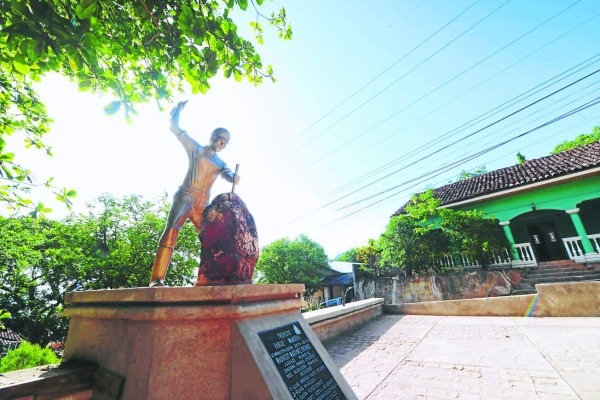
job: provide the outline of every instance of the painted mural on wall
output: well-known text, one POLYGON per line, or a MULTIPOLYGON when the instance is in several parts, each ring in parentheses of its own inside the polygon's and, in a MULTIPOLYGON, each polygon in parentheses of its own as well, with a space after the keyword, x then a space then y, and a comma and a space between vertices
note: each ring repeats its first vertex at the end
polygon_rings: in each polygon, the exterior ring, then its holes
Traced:
POLYGON ((516 270, 508 269, 490 271, 480 270, 451 274, 401 278, 394 279, 388 278, 367 279, 363 278, 356 280, 355 294, 357 300, 380 297, 385 299, 387 304, 410 303, 446 300, 493 297, 508 295, 522 279, 525 270, 516 270))

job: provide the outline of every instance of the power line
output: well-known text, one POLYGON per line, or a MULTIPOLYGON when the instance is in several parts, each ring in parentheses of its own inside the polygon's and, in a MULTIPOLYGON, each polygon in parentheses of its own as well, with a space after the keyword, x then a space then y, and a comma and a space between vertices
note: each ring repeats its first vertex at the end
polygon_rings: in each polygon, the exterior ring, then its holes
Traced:
MULTIPOLYGON (((487 153, 508 143, 523 137, 531 133, 562 120, 591 107, 600 104, 600 97, 598 97, 573 109, 551 120, 532 129, 492 146, 477 153, 470 159, 473 159, 483 154, 487 153)), ((397 192, 383 199, 378 200, 358 210, 354 211, 339 218, 323 226, 323 227, 339 221, 364 210, 369 208, 402 192, 397 192)), ((353 203, 352 205, 355 205, 381 195, 398 188, 403 185, 397 185, 386 190, 353 203)))
MULTIPOLYGON (((512 0, 507 0, 502 4, 463 32, 422 61, 391 83, 354 109, 348 113, 343 117, 315 136, 313 139, 321 136, 350 116, 394 85, 402 79, 411 73, 459 39, 484 21, 512 0)), ((308 142, 303 145, 290 154, 295 154, 304 148, 309 142, 308 142)))
MULTIPOLYGON (((438 107, 433 111, 428 112, 412 122, 395 131, 377 142, 369 145, 369 148, 373 148, 385 141, 419 122, 465 95, 526 59, 528 58, 579 28, 600 16, 600 12, 575 27, 564 33, 525 56, 498 72, 484 80, 438 107)), ((463 125, 437 138, 444 140, 455 135, 449 135, 454 131, 468 124, 474 125, 478 119, 482 120, 486 115, 508 103, 508 101, 502 105, 495 108, 485 113, 463 125)), ((334 194, 344 189, 361 179, 357 178, 349 183, 335 190, 329 194, 334 194)), ((357 154, 354 154, 346 160, 331 168, 332 172, 336 168, 356 158, 357 154)), ((414 150, 411 154, 420 150, 432 147, 437 143, 431 143, 414 150)), ((381 171, 387 165, 385 165, 366 175, 374 174, 381 171)), ((580 65, 592 59, 600 56, 600 53, 580 64, 580 65)), ((523 94, 511 100, 515 100, 524 95, 523 94)), ((361 149, 360 155, 364 153, 365 149, 361 149)), ((538 87, 548 82, 548 80, 536 87, 538 87)), ((489 116, 497 114, 501 110, 489 116)), ((578 66, 570 68, 572 69, 578 66)))
MULTIPOLYGON (((415 161, 410 165, 414 165, 470 137, 514 115, 529 108, 534 105, 592 76, 600 71, 599 69, 575 81, 568 84, 553 92, 490 124, 485 127, 478 130, 467 135, 445 147, 439 149, 415 161)), ((308 216, 326 208, 383 180, 392 176, 406 168, 406 167, 397 170, 375 180, 351 192, 337 198, 292 220, 286 222, 289 224, 305 218, 308 216)), ((439 169, 433 171, 422 175, 418 177, 405 182, 402 185, 427 177, 433 173, 437 172, 439 169)), ((470 161, 468 157, 460 160, 456 166, 470 161)), ((577 99, 560 107, 562 108, 586 96, 584 95, 577 99)), ((598 81, 583 88, 582 90, 586 89, 598 83, 598 81)), ((448 170, 445 170, 429 178, 433 178, 448 170)), ((555 77, 550 80, 552 80, 559 76, 564 74, 564 72, 555 77)), ((349 207, 349 205, 338 209, 339 210, 349 207)), ((558 82, 566 78, 564 77, 557 81, 558 82)), ((592 59, 600 55, 600 54, 591 58, 592 59)), ((571 68, 565 72, 571 71, 571 68)), ((584 63, 591 59, 587 59, 584 63)), ((576 67, 582 64, 581 62, 576 67)), ((572 75, 571 73, 567 77, 572 75)), ((505 136, 511 132, 508 132, 505 136)), ((594 92, 593 90, 590 94, 594 92)), ((454 167, 455 165, 450 166, 454 167)))
MULTIPOLYGON (((431 152, 412 163, 413 165, 419 162, 421 162, 437 154, 442 151, 447 149, 477 134, 482 131, 503 121, 558 93, 600 72, 600 68, 593 72, 568 84, 557 90, 536 100, 521 108, 508 114, 501 118, 475 131, 464 136, 450 144, 431 152)), ((321 207, 322 208, 329 206, 337 202, 370 186, 403 170, 405 168, 401 168, 369 183, 347 194, 332 201, 321 207)))
MULTIPOLYGON (((519 150, 527 149, 531 147, 540 143, 548 141, 554 138, 559 135, 564 135, 561 131, 550 136, 546 136, 541 140, 523 147, 519 150)), ((461 174, 456 174, 449 178, 444 179, 444 181, 437 181, 429 186, 438 187, 446 183, 450 182, 454 179, 458 178, 461 174), (447 180, 450 179, 450 181, 447 180)), ((569 127, 564 131, 570 131, 577 127, 581 126, 585 124, 589 124, 589 122, 587 121, 583 123, 578 123, 569 127)), ((510 154, 512 154, 512 150, 511 153, 506 153, 501 155, 497 157, 493 160, 487 162, 492 162, 497 161, 504 158, 510 154)), ((383 201, 377 205, 380 206, 388 203, 383 201)), ((599 114, 592 119, 596 120, 600 118, 599 114)), ((485 166, 485 164, 481 164, 475 168, 485 166)), ((420 189, 416 191, 419 192, 423 191, 425 189, 420 189)), ((408 188, 403 190, 403 192, 407 192, 408 188)), ((413 187, 417 185, 413 185, 413 187)))
MULTIPOLYGON (((315 161, 312 161, 310 165, 297 171, 292 176, 314 166, 355 141, 366 134, 387 122, 401 113, 405 111, 445 86, 459 78, 520 40, 545 25, 583 0, 578 0, 546 20, 487 56, 477 62, 453 77, 389 116, 360 134, 349 140, 340 146, 315 161)), ((389 88, 409 73, 423 64, 421 63, 414 68, 371 98, 326 130, 323 133, 333 127, 366 104, 389 88)))
POLYGON ((386 73, 428 42, 439 33, 463 15, 469 10, 477 4, 481 0, 476 0, 448 22, 438 29, 424 40, 401 57, 358 89, 353 93, 323 115, 309 126, 300 132, 284 145, 279 151, 283 150, 294 142, 301 136, 318 124, 365 89, 386 73))
POLYGON ((507 109, 521 101, 531 97, 536 94, 539 93, 553 85, 564 80, 573 75, 596 63, 600 60, 593 60, 600 57, 600 52, 594 56, 543 82, 523 93, 476 117, 465 123, 436 138, 429 143, 421 146, 411 151, 407 154, 403 155, 348 183, 332 192, 334 194, 352 186, 354 183, 358 182, 384 171, 416 154, 443 142, 443 141, 460 133, 482 121, 507 109), (589 62, 590 63, 570 73, 569 72, 589 62), (561 75, 566 75, 561 78, 557 80, 561 75))

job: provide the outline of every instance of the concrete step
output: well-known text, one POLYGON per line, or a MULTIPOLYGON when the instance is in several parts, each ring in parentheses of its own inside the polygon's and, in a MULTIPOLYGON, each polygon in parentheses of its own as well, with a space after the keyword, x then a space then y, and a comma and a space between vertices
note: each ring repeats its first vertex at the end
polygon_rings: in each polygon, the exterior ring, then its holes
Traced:
POLYGON ((583 273, 593 273, 598 271, 586 269, 579 270, 577 269, 568 269, 570 270, 565 269, 565 270, 538 271, 531 272, 526 275, 527 278, 533 278, 553 276, 563 276, 571 274, 575 275, 583 273))
POLYGON ((585 265, 581 264, 574 263, 572 264, 564 264, 542 265, 543 266, 538 265, 537 267, 531 268, 535 271, 544 271, 556 269, 564 269, 581 268, 585 268, 585 265))
POLYGON ((542 267, 543 268, 548 266, 563 265, 575 265, 579 263, 569 259, 567 260, 548 261, 540 262, 538 263, 538 267, 542 267))
POLYGON ((510 295, 520 295, 533 294, 537 294, 537 290, 535 288, 532 288, 528 289, 516 289, 510 293, 512 294, 510 295))
POLYGON ((524 283, 528 283, 534 285, 540 283, 557 283, 566 282, 587 281, 591 281, 600 280, 600 273, 596 272, 593 272, 589 274, 572 275, 568 276, 557 277, 531 278, 526 278, 521 281, 524 283))

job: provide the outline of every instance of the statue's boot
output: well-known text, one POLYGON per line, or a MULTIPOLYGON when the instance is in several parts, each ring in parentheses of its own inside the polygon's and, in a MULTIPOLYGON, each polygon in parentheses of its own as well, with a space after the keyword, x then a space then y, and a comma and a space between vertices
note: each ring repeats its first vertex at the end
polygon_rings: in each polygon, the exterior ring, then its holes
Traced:
POLYGON ((165 286, 164 281, 171 258, 173 251, 173 247, 159 246, 157 250, 156 256, 153 267, 150 282, 150 287, 156 287, 165 286))

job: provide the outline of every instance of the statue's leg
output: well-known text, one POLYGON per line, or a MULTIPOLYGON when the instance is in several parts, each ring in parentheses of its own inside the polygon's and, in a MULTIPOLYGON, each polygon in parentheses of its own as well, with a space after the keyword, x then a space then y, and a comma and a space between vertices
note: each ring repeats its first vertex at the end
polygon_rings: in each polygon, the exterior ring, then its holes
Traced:
POLYGON ((186 197, 178 193, 174 196, 174 200, 168 216, 165 229, 159 241, 150 281, 150 287, 164 286, 164 281, 178 235, 181 227, 185 222, 189 216, 190 207, 186 197))
POLYGON ((159 242, 153 267, 150 282, 150 287, 164 286, 164 281, 174 248, 179 231, 179 229, 167 227, 164 232, 159 242))
POLYGON ((203 212, 208 204, 208 195, 203 194, 201 195, 196 195, 195 201, 193 205, 190 213, 189 218, 194 225, 198 234, 200 234, 202 221, 203 221, 203 212))

